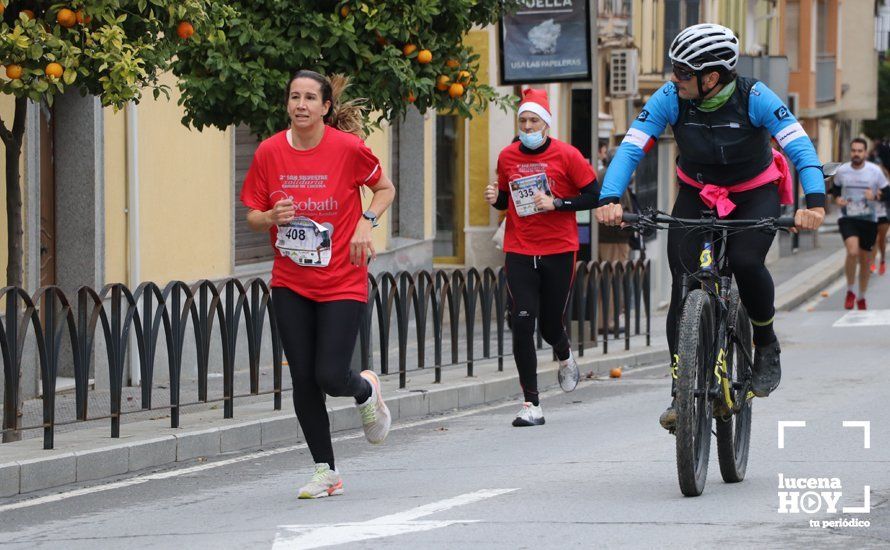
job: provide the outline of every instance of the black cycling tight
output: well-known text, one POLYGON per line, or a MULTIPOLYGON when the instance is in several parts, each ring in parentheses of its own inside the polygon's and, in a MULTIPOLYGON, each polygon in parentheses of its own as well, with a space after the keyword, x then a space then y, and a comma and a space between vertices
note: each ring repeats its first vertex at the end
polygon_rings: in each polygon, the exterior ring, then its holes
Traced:
POLYGON ((279 334, 292 379, 294 408, 309 449, 315 463, 328 463, 331 469, 335 468, 329 421, 324 394, 335 396, 351 396, 364 403, 371 395, 370 384, 350 367, 360 323, 367 304, 353 300, 317 302, 305 298, 286 288, 273 287, 272 294, 279 334))
POLYGON ((538 406, 537 369, 537 355, 535 343, 535 323, 539 320, 543 339, 552 346, 558 358, 563 361, 569 357, 570 345, 564 324, 564 315, 574 275, 576 252, 570 252, 540 256, 532 256, 507 252, 505 262, 506 278, 511 301, 510 311, 512 328, 513 352, 525 400, 538 406))
MULTIPOLYGON (((730 267, 734 275, 741 299, 753 324, 755 345, 766 345, 776 340, 772 322, 774 314, 774 284, 770 273, 763 263, 776 233, 750 230, 735 233, 728 237, 727 252, 730 267)), ((686 230, 677 228, 668 230, 668 256, 672 279, 672 294, 667 319, 667 336, 672 358, 677 351, 677 325, 680 313, 682 273, 698 269, 703 238, 695 229, 686 230)), ((726 219, 759 219, 779 216, 780 206, 777 185, 767 184, 752 190, 733 194, 729 197, 738 206, 726 219)), ((698 219, 707 207, 701 200, 697 189, 681 184, 672 213, 674 217, 698 219)))

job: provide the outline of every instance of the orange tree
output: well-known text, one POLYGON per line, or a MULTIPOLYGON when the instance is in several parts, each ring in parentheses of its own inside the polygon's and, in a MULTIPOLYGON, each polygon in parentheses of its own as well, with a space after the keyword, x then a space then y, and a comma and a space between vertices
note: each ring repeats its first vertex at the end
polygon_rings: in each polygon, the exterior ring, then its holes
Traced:
POLYGON ((0 92, 14 97, 14 113, 11 120, 0 120, 0 137, 5 149, 5 171, 8 241, 7 285, 22 286, 22 205, 19 165, 24 134, 28 101, 52 105, 55 96, 69 90, 99 97, 103 105, 120 109, 129 101, 139 101, 144 91, 151 90, 155 98, 170 91, 158 81, 160 74, 168 70, 178 48, 185 42, 196 43, 215 40, 217 35, 207 30, 216 28, 234 11, 212 0, 73 0, 63 3, 22 0, 0 0, 0 61, 5 67, 0 69, 0 92), (178 31, 184 21, 193 29, 194 35, 178 31))
POLYGON ((182 122, 200 129, 207 126, 223 129, 233 124, 246 123, 259 135, 268 136, 287 125, 283 109, 286 82, 297 69, 308 68, 327 74, 343 73, 352 79, 349 96, 367 98, 369 107, 381 114, 380 119, 392 119, 404 113, 410 103, 423 112, 430 109, 451 111, 469 117, 495 102, 505 109, 511 99, 497 94, 493 88, 478 82, 479 55, 462 42, 466 33, 474 27, 495 23, 505 10, 517 7, 518 0, 247 0, 231 0, 225 3, 238 12, 215 31, 216 40, 187 43, 172 66, 182 92, 180 101, 186 112, 182 122))

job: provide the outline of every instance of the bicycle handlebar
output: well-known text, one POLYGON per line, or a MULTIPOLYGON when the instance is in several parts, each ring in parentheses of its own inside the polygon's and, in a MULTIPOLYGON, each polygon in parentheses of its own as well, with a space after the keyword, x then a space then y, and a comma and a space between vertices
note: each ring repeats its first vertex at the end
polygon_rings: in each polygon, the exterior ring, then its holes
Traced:
POLYGON ((629 224, 636 224, 643 220, 660 224, 669 224, 674 223, 687 226, 739 227, 748 227, 768 225, 773 225, 779 228, 791 228, 795 227, 794 218, 786 216, 775 218, 767 218, 756 220, 723 220, 715 218, 692 219, 676 218, 660 213, 653 215, 630 213, 623 213, 622 217, 622 221, 629 224))

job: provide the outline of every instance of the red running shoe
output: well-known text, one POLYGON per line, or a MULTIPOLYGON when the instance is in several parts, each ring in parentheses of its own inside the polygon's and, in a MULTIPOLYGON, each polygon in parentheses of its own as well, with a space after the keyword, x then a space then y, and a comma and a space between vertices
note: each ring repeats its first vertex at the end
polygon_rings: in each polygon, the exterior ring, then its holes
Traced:
POLYGON ((880 263, 879 271, 879 275, 884 275, 886 271, 886 265, 885 261, 882 260, 880 263))
POLYGON ((857 300, 857 309, 860 310, 865 310, 867 309, 866 305, 866 301, 864 298, 857 300))
POLYGON ((855 294, 851 291, 847 291, 844 308, 849 310, 853 309, 856 299, 855 294))
POLYGON ((875 273, 877 269, 877 267, 875 264, 871 264, 870 268, 870 272, 873 273, 875 273))

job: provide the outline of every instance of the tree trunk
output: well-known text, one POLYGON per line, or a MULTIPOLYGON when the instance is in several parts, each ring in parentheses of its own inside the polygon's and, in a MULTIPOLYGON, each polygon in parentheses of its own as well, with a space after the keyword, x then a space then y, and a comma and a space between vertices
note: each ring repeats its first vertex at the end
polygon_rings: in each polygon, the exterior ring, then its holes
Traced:
MULTIPOLYGON (((23 271, 23 248, 22 195, 20 183, 20 160, 25 126, 27 98, 16 98, 13 125, 11 133, 0 120, 0 136, 5 147, 8 251, 7 278, 7 286, 22 287, 23 271)), ((16 365, 4 365, 4 413, 3 426, 4 430, 2 438, 2 442, 17 441, 21 439, 19 428, 22 403, 20 388, 22 371, 20 363, 16 365)))
POLYGON ((22 211, 22 195, 20 181, 20 161, 26 118, 27 98, 16 98, 12 132, 6 135, 7 139, 3 140, 5 144, 6 174, 7 223, 8 247, 7 286, 13 286, 22 287, 23 271, 23 234, 22 211))

